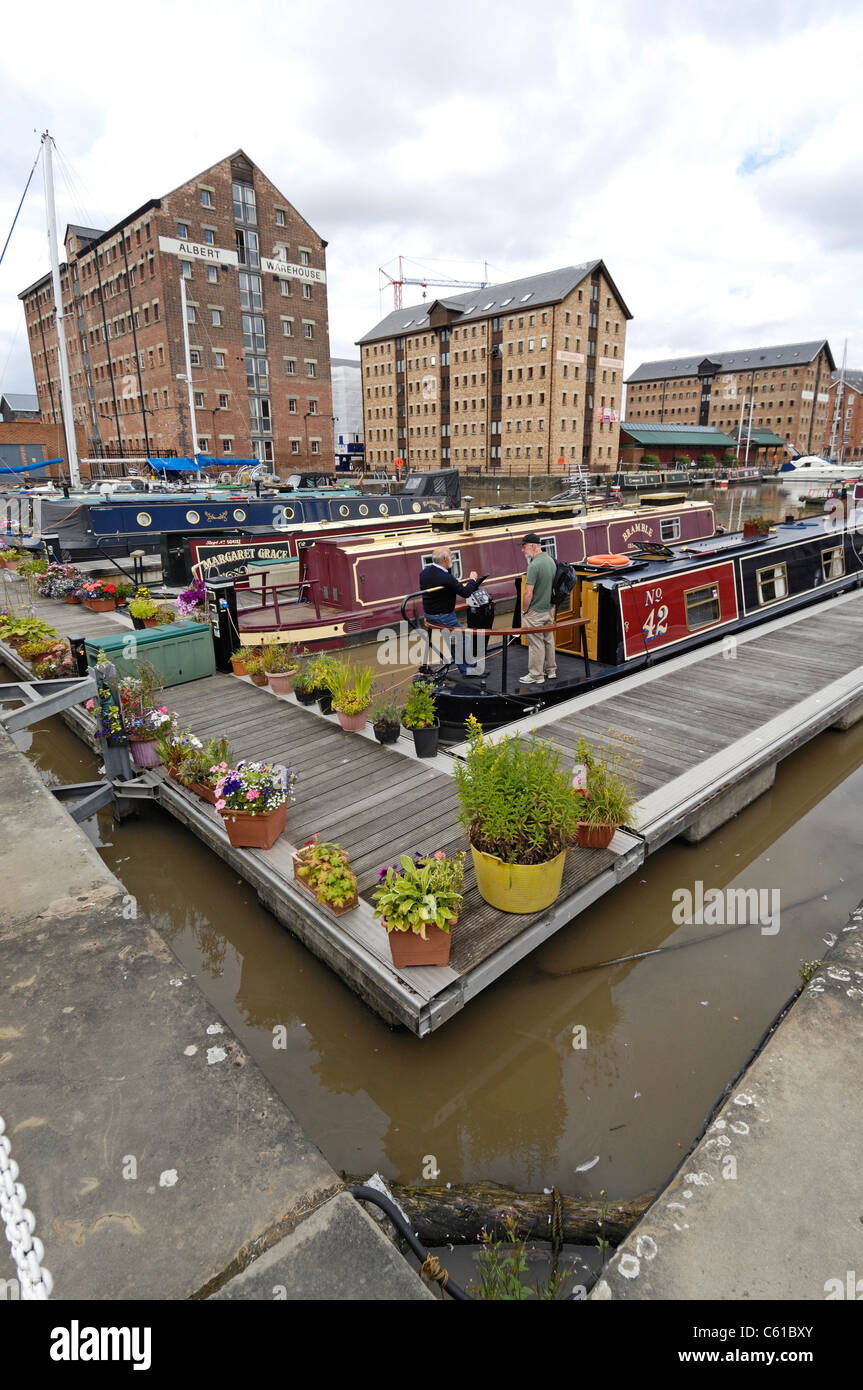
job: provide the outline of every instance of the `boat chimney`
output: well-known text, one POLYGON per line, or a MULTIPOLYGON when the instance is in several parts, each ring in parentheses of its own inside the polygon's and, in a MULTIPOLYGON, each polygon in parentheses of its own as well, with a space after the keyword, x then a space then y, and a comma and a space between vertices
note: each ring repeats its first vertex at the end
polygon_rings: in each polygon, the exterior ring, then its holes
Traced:
POLYGON ((467 494, 463 499, 464 506, 463 515, 463 529, 466 533, 470 531, 471 511, 471 505, 473 498, 467 494))

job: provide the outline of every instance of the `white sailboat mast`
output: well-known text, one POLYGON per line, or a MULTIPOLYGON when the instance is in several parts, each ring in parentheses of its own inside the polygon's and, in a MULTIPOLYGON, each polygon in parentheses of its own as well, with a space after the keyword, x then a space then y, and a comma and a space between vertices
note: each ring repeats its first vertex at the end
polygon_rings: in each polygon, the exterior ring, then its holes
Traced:
MULTIPOLYGON (((831 459, 835 458, 835 445, 837 433, 842 416, 842 411, 847 353, 847 338, 844 343, 842 363, 837 389, 832 423, 829 454, 831 459)), ((844 453, 844 442, 840 452, 840 464, 844 453)))
POLYGON ((57 240, 56 213, 54 197, 52 150, 53 141, 47 129, 42 135, 43 163, 48 236, 57 336, 57 346, 60 374, 60 387, 63 422, 71 487, 79 487, 80 481, 71 388, 69 373, 57 240))
POLYGON ((185 363, 186 371, 185 378, 187 385, 191 430, 192 434, 191 447, 191 456, 194 463, 198 448, 197 427, 191 364, 185 279, 181 273, 180 280, 182 323, 183 328, 185 363))

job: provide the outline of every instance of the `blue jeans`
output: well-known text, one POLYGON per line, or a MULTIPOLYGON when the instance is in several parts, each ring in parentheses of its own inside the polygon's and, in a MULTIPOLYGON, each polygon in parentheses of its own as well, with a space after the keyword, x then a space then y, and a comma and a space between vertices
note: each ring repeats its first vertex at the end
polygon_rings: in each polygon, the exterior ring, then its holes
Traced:
MULTIPOLYGON (((427 615, 427 620, 437 625, 443 626, 449 629, 458 629, 460 633, 464 631, 460 622, 454 611, 447 614, 437 614, 427 615)), ((454 655, 458 656, 460 648, 464 655, 464 637, 453 638, 454 655)), ((463 675, 467 674, 468 666, 463 662, 457 662, 458 670, 463 675)), ((471 669, 476 663, 470 662, 471 669)))

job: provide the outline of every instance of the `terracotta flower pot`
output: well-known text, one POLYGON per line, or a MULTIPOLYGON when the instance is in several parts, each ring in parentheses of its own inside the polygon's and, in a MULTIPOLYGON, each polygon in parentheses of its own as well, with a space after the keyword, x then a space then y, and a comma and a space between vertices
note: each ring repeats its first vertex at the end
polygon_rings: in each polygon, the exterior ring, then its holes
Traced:
POLYGON ((292 855, 294 878, 296 884, 324 909, 337 917, 355 909, 358 905, 358 895, 356 891, 351 900, 342 907, 336 907, 330 903, 321 900, 313 891, 297 874, 297 870, 303 851, 294 851, 292 855))
POLYGON ((140 620, 144 629, 149 629, 154 628, 160 625, 157 619, 154 617, 140 620))
POLYGON ((102 612, 113 611, 116 607, 116 601, 112 598, 103 598, 99 599, 89 599, 85 600, 85 604, 92 612, 102 612))
POLYGON ((231 664, 234 676, 244 676, 248 675, 245 664, 241 659, 231 658, 231 664))
POLYGON ((368 711, 363 711, 358 714, 352 715, 346 714, 339 710, 336 711, 342 729, 348 732, 356 732, 360 731, 366 727, 368 716, 368 711))
POLYGON ((576 844, 581 847, 587 847, 599 849, 604 849, 608 847, 617 829, 616 825, 607 823, 593 824, 585 822, 578 822, 576 844))
MULTIPOLYGON (((444 966, 449 964, 452 936, 452 931, 458 919, 453 917, 450 921, 450 931, 445 931, 435 925, 426 927, 426 940, 412 931, 387 931, 393 963, 398 969, 429 965, 444 966)), ((382 922, 386 929, 386 919, 382 917, 382 922)))
POLYGON ((159 756, 155 740, 144 740, 128 739, 134 763, 138 766, 144 768, 153 768, 161 765, 161 760, 159 756))
POLYGON ((291 671, 287 672, 266 672, 267 682, 275 694, 290 694, 293 681, 296 671, 291 671))
POLYGON ((80 597, 76 595, 70 594, 65 595, 65 602, 69 604, 80 604, 82 601, 80 597))
POLYGON ((220 811, 232 847, 270 849, 286 828, 287 802, 283 802, 281 806, 270 813, 254 815, 245 812, 226 809, 220 811))
POLYGON ((197 782, 191 784, 190 789, 197 795, 212 805, 215 805, 216 798, 214 789, 208 785, 197 782))
POLYGON ((256 673, 251 675, 252 682, 257 686, 266 686, 268 682, 267 677, 265 673, 256 673))

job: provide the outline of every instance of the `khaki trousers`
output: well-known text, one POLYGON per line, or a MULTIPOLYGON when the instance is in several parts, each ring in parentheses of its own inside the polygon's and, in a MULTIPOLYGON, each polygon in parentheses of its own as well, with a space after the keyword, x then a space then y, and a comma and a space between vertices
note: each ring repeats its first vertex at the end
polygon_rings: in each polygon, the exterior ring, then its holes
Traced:
MULTIPOLYGON (((528 653, 528 670, 530 675, 536 677, 548 677, 556 672, 556 656, 553 632, 535 634, 527 636, 528 653)), ((551 610, 536 610, 532 608, 522 618, 522 625, 526 627, 545 626, 554 622, 554 616, 551 610)))

